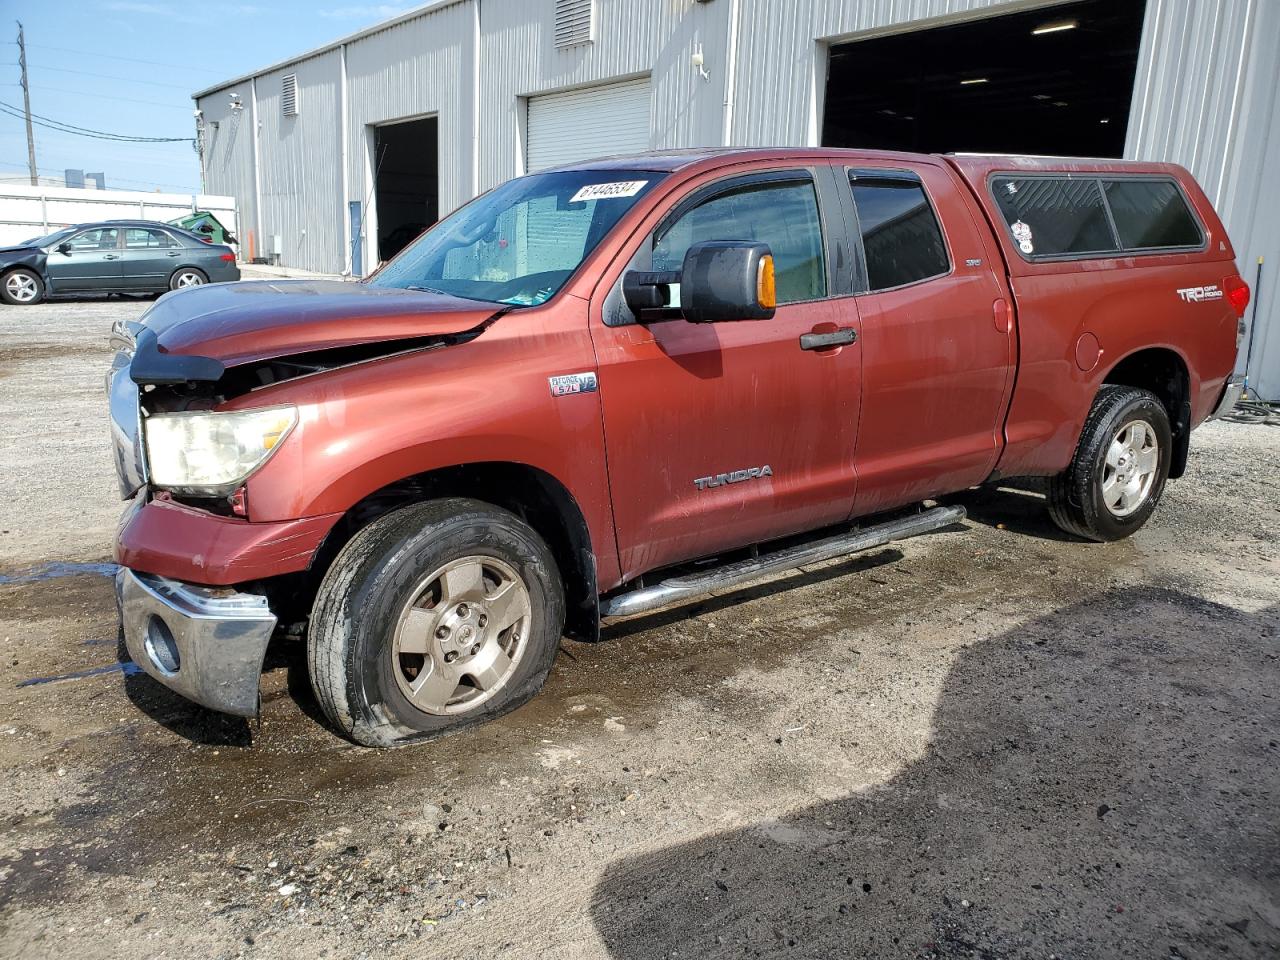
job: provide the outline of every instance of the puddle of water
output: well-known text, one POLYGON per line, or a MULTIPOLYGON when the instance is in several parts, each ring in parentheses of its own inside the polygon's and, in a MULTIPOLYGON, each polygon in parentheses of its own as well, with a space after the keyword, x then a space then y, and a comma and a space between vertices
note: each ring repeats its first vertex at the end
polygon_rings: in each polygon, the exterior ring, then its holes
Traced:
POLYGON ((116 672, 121 672, 125 676, 133 676, 142 672, 142 668, 132 661, 124 661, 60 675, 32 678, 20 682, 15 686, 24 687, 78 679, 116 672))
POLYGON ((98 563, 50 562, 36 567, 24 572, 10 575, 0 574, 0 584, 16 584, 36 582, 71 576, 88 575, 95 575, 113 578, 118 568, 115 563, 98 563))

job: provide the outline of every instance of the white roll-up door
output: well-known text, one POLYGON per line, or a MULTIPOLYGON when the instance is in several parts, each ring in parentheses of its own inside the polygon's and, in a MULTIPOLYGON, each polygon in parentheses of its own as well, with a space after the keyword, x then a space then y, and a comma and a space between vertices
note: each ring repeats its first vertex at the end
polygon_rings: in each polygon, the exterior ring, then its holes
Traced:
POLYGON ((530 172, 603 156, 649 150, 650 132, 650 85, 647 77, 636 80, 532 97, 528 101, 527 136, 527 167, 530 172))

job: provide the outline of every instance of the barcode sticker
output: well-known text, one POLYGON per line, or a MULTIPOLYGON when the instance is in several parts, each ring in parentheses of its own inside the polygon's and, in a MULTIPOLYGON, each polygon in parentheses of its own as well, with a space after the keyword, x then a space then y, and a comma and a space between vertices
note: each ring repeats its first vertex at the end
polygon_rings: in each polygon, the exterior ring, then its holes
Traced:
POLYGON ((586 185, 579 189, 571 198, 569 202, 573 203, 591 200, 622 198, 635 196, 649 181, 622 181, 586 185))

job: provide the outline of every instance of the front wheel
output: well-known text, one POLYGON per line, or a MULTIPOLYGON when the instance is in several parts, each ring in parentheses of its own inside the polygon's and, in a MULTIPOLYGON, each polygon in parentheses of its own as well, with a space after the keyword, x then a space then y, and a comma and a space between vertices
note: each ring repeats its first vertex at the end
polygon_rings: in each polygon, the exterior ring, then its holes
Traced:
POLYGON ((30 305, 38 303, 43 299, 45 292, 44 284, 39 274, 25 268, 16 268, 7 273, 0 284, 0 295, 6 303, 14 305, 30 305))
POLYGON ((1086 420, 1074 458, 1066 471, 1049 481, 1049 501, 1051 517, 1062 530, 1100 543, 1130 536, 1145 524, 1157 505, 1168 476, 1173 446, 1170 423, 1165 407, 1152 392, 1133 387, 1106 385, 1101 389, 1086 420))
POLYGON ((181 268, 172 275, 169 286, 171 290, 177 290, 208 283, 208 277, 201 271, 195 268, 181 268))
POLYGON ((543 685, 557 651, 564 618, 563 590, 556 564, 544 541, 523 521, 507 511, 469 499, 445 499, 401 508, 363 528, 341 551, 321 584, 313 607, 308 644, 310 677, 322 710, 336 729, 363 746, 387 746, 435 736, 505 713, 531 698, 543 685))

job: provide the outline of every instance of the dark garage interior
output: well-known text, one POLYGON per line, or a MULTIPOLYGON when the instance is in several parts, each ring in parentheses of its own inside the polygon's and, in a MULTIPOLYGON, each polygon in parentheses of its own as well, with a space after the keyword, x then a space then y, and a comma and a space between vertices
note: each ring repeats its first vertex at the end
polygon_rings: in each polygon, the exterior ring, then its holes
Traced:
POLYGON ((823 145, 931 152, 995 152, 1122 157, 1133 89, 1146 0, 1087 0, 943 27, 833 45, 830 50, 823 133, 823 145))
POLYGON ((375 128, 375 185, 379 260, 390 259, 427 227, 439 220, 438 155, 438 121, 433 117, 379 126, 375 128))

